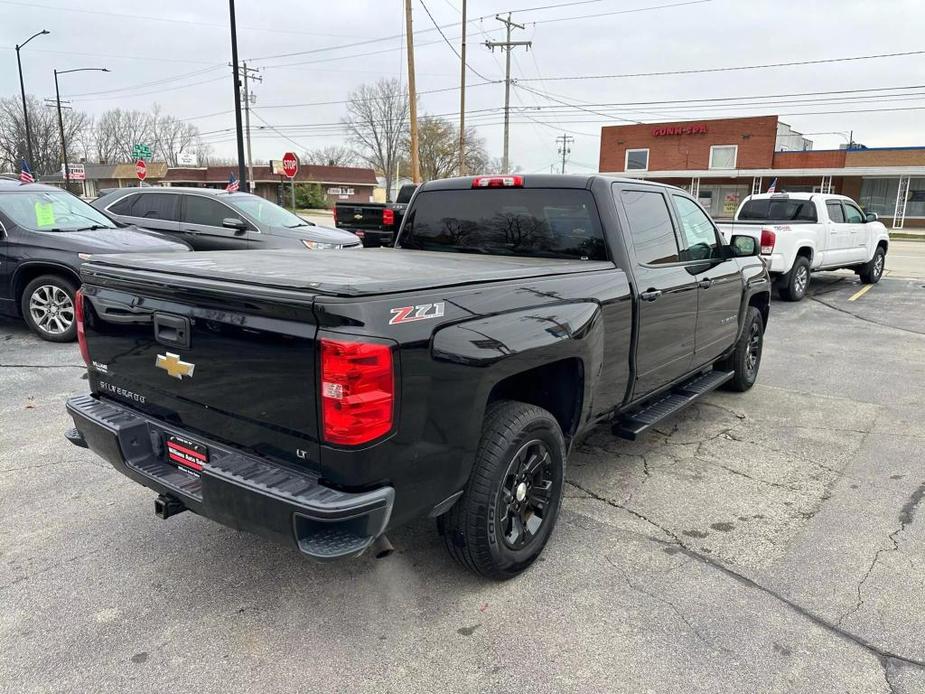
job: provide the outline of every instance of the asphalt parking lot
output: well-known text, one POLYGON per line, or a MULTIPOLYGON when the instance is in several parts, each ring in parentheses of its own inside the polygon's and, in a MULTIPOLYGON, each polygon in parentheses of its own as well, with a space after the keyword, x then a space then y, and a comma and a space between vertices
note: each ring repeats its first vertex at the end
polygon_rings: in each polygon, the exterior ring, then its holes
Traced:
POLYGON ((541 561, 525 575, 506 583, 488 583, 462 572, 445 553, 430 522, 423 522, 391 534, 396 551, 391 557, 322 565, 307 562, 293 552, 186 513, 164 522, 153 515, 153 494, 123 477, 94 456, 65 442, 64 399, 87 388, 76 346, 43 343, 14 321, 0 322, 0 683, 3 691, 281 691, 894 692, 925 692, 925 335, 925 264, 911 241, 912 261, 887 264, 892 273, 866 293, 850 272, 816 275, 811 298, 797 304, 774 302, 758 384, 746 394, 714 393, 639 442, 624 442, 599 429, 574 450, 569 462, 567 496, 557 529, 541 561))

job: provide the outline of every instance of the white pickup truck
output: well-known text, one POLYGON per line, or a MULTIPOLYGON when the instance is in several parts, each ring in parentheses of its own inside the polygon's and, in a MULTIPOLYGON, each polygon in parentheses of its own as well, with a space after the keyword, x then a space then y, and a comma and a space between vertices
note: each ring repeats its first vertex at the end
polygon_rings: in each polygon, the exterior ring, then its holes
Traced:
POLYGON ((750 235, 759 241, 761 251, 781 298, 797 302, 805 296, 811 273, 818 270, 853 269, 864 283, 877 283, 882 276, 889 243, 888 231, 875 214, 865 214, 852 199, 840 195, 809 193, 767 193, 748 196, 737 210, 734 223, 716 224, 728 242, 732 235, 750 235))

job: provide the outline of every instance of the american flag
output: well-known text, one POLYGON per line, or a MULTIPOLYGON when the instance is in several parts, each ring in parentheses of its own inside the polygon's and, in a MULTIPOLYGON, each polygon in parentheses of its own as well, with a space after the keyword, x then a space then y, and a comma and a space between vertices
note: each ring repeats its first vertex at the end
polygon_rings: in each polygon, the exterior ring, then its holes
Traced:
POLYGON ((231 193, 238 192, 239 188, 239 183, 233 174, 230 174, 228 183, 226 187, 226 191, 231 193))
POLYGON ((767 193, 773 193, 776 191, 777 179, 776 177, 775 179, 773 179, 768 188, 767 193))
POLYGON ((28 164, 25 159, 21 159, 21 170, 20 174, 19 179, 22 183, 34 183, 35 181, 34 177, 28 164))

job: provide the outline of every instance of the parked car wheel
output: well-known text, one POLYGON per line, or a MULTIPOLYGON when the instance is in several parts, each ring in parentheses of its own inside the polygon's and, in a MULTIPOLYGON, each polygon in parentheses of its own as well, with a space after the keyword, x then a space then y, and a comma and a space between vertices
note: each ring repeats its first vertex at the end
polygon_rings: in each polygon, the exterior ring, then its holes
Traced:
POLYGON ((782 299, 789 301, 799 301, 803 299, 805 295, 810 282, 810 264, 809 259, 804 256, 800 256, 796 260, 791 270, 787 275, 783 277, 779 286, 779 293, 782 299))
POLYGON ((28 283, 21 297, 21 312, 28 327, 42 339, 54 342, 72 342, 76 337, 75 302, 76 287, 71 281, 57 275, 43 275, 28 283))
POLYGON ((748 391, 755 383, 760 365, 763 346, 764 324, 761 312, 755 306, 748 306, 744 325, 732 355, 716 366, 723 369, 735 371, 733 378, 724 385, 724 389, 740 392, 748 391))
POLYGON ((877 284, 882 277, 885 266, 885 251, 882 246, 878 246, 872 259, 861 268, 858 273, 862 283, 867 284, 877 284))
POLYGON ((497 579, 512 578, 527 569, 541 553, 553 530, 560 507, 564 483, 566 450, 563 435, 555 418, 547 411, 536 406, 514 401, 499 401, 488 407, 474 466, 464 493, 450 510, 438 519, 438 526, 451 556, 465 567, 481 575, 497 579))

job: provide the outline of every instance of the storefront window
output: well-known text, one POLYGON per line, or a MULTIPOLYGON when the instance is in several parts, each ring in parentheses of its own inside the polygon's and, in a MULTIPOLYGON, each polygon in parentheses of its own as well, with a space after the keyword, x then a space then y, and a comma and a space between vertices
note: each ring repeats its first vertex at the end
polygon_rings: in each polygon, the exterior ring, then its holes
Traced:
POLYGON ((909 194, 907 201, 906 217, 925 217, 925 178, 912 178, 910 181, 909 194))
POLYGON ((636 170, 640 170, 644 171, 648 169, 648 161, 649 149, 628 149, 626 152, 625 171, 636 170))
MULTIPOLYGON (((894 215, 899 178, 863 178, 859 202, 866 212, 872 212, 882 216, 892 217, 894 215)), ((911 210, 907 209, 907 216, 911 215, 911 210)))
POLYGON ((701 183, 698 198, 700 203, 713 219, 732 219, 740 203, 750 193, 750 187, 746 185, 730 185, 708 184, 701 183))

